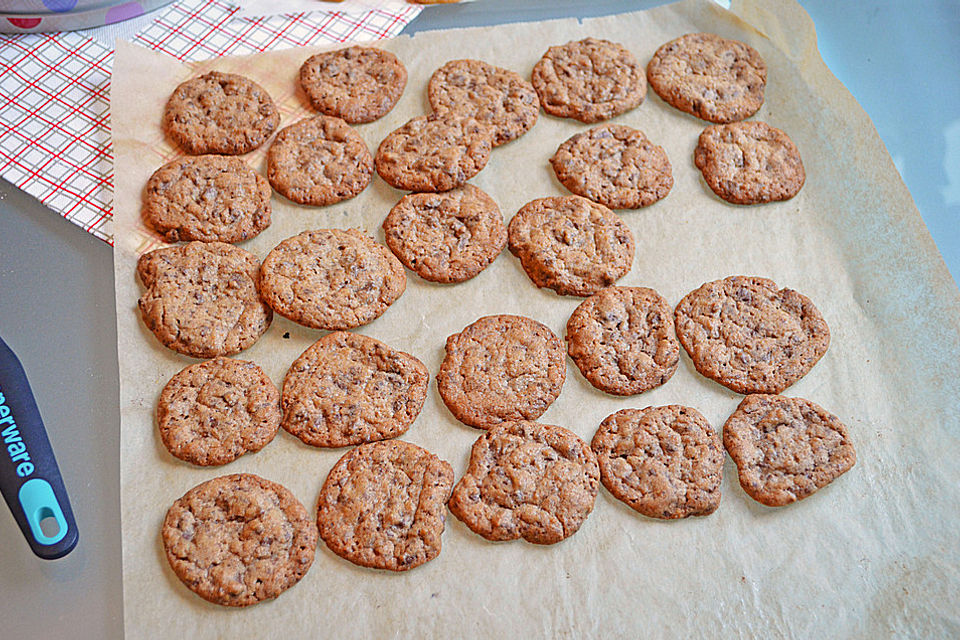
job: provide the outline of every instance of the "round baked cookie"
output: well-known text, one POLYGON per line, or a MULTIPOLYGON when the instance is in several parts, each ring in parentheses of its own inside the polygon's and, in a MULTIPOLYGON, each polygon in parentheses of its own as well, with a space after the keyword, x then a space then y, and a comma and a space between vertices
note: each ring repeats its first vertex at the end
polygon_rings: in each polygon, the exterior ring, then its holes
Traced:
POLYGON ((281 419, 279 391, 261 368, 254 362, 219 357, 189 366, 174 375, 161 392, 157 412, 159 431, 163 444, 174 457, 202 466, 223 465, 249 452, 259 451, 274 438, 279 429, 281 419))
POLYGON ((284 380, 282 396, 283 428, 309 445, 320 447, 340 447, 396 437, 407 431, 422 409, 429 380, 429 372, 420 360, 370 337, 338 330, 320 338, 292 364, 284 380))
POLYGON ((601 480, 611 494, 641 514, 654 518, 671 519, 709 515, 718 508, 721 497, 721 486, 724 451, 720 436, 700 413, 692 408, 679 405, 670 405, 640 409, 625 409, 608 416, 601 424, 590 445, 599 462, 601 480))
POLYGON ((538 97, 532 85, 515 72, 473 59, 449 61, 434 72, 428 84, 428 96, 432 109, 437 113, 452 112, 472 117, 480 122, 491 126, 494 131, 493 146, 499 146, 524 134, 536 123, 540 108, 538 97))
POLYGON ((673 186, 672 167, 663 148, 652 143, 642 132, 623 125, 605 124, 575 135, 562 143, 550 161, 559 181, 572 192, 613 209, 634 209, 647 206, 665 197, 673 186))
POLYGON ((574 118, 585 123, 592 123, 611 118, 639 106, 646 96, 646 81, 643 68, 631 52, 620 44, 601 39, 588 38, 559 46, 551 46, 532 71, 532 83, 546 112, 554 116, 574 118))
POLYGON ((462 185, 486 166, 492 146, 493 130, 475 119, 453 112, 416 117, 391 133, 380 143, 375 158, 376 172, 389 184, 399 189, 418 192, 433 192, 446 191, 462 185))
POLYGON ((657 50, 647 66, 647 78, 651 87, 664 101, 678 109, 710 122, 725 123, 743 120, 756 112, 763 103, 767 69, 766 64, 758 52, 747 44, 708 33, 691 33, 666 43, 657 50))
POLYGON ((561 295, 588 296, 611 284, 630 271, 634 257, 634 238, 630 229, 621 218, 604 206, 579 196, 541 198, 525 204, 511 220, 508 226, 508 242, 510 251, 520 259, 523 269, 537 286, 550 288, 561 295))
POLYGON ((297 203, 318 206, 324 206, 355 197, 369 185, 373 171, 373 160, 364 141, 356 131, 342 120, 331 116, 320 115, 297 122, 279 131, 267 152, 269 182, 280 194, 297 203))
POLYGON ((735 204, 756 204, 790 199, 798 193, 805 181, 805 170, 796 146, 786 133, 761 121, 748 121, 707 127, 700 135, 693 159, 709 187, 722 199, 735 204))
POLYGON ((255 343, 272 322, 272 310, 259 299, 259 262, 253 254, 227 243, 192 242, 185 245, 161 248, 142 255, 137 262, 137 272, 146 290, 137 302, 144 322, 164 346, 183 354, 198 358, 210 358, 238 353, 255 343))
POLYGON ((804 376, 824 354, 829 346, 830 334, 825 320, 809 298, 791 289, 778 289, 772 280, 758 277, 732 276, 724 279, 706 283, 683 298, 676 307, 675 318, 677 336, 699 372, 738 393, 779 393, 804 376))
POLYGON ((457 419, 471 426, 487 429, 505 421, 535 419, 542 415, 559 395, 565 379, 566 367, 563 344, 557 336, 544 325, 527 317, 508 315, 484 316, 457 333, 447 338, 445 348, 446 353, 437 377, 438 389, 443 401, 457 419))
POLYGON ((351 124, 367 123, 379 119, 393 108, 404 91, 407 79, 406 68, 395 55, 379 48, 352 46, 346 48, 316 54, 307 59, 300 68, 299 81, 301 86, 314 108, 326 115, 338 117, 351 124))
POLYGON ((241 75, 213 71, 180 84, 174 91, 165 106, 162 128, 180 148, 191 155, 212 154, 234 155, 246 153, 260 147, 279 125, 279 113, 270 96, 260 85, 241 75))
POLYGON ((476 533, 487 539, 497 541, 522 539, 535 544, 554 544, 576 533, 594 507, 600 475, 596 456, 585 442, 572 432, 562 427, 526 421, 504 423, 487 431, 473 445, 467 470, 455 487, 449 502, 450 511, 476 533))
POLYGON ((191 590, 204 599, 217 604, 240 607, 253 605, 265 600, 275 598, 298 582, 308 571, 314 559, 318 536, 316 526, 303 506, 289 490, 278 484, 252 474, 234 474, 215 478, 196 486, 174 502, 167 512, 162 528, 162 540, 167 559, 176 576, 191 590))
POLYGON ((238 158, 226 156, 203 155, 180 158, 167 164, 155 171, 147 183, 144 194, 142 216, 146 225, 161 234, 167 242, 190 241, 216 241, 232 243, 244 241, 254 237, 270 225, 271 219, 270 197, 272 192, 267 180, 238 158))
POLYGON ((295 322, 311 328, 333 330, 356 328, 379 318, 405 291, 406 279, 403 267, 387 248, 377 243, 359 229, 321 229, 303 232, 278 244, 265 258, 261 270, 261 294, 264 301, 278 313, 295 322))
POLYGON ((723 427, 723 443, 738 469, 739 481, 745 492, 758 502, 770 506, 782 506, 805 498, 831 482, 854 466, 856 453, 845 425, 835 416, 809 400, 773 395, 750 395, 745 397, 723 427))
POLYGON ((426 280, 444 283, 456 283, 471 279, 492 263, 506 245, 507 233, 501 212, 496 202, 487 193, 472 185, 466 184, 461 187, 442 193, 419 193, 406 195, 392 209, 383 223, 386 244, 405 266, 426 280))
POLYGON ((678 368, 680 347, 675 335, 672 310, 665 300, 653 289, 638 287, 607 287, 583 301, 573 313, 567 323, 566 336, 569 354, 586 379, 596 388, 615 395, 635 395, 664 384, 678 368))
POLYGON ((453 487, 454 473, 450 465, 428 451, 408 442, 393 440, 361 445, 342 456, 327 476, 320 493, 317 519, 320 536, 332 552, 358 565, 394 571, 407 571, 436 558, 441 550, 441 538, 445 525, 446 505, 453 487))

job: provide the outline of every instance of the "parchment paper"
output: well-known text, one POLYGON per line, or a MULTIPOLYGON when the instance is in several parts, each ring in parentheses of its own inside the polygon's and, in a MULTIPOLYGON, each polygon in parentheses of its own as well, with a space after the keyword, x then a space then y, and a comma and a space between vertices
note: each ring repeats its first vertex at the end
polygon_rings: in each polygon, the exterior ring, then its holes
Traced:
MULTIPOLYGON (((556 546, 486 542, 450 515, 439 558, 408 573, 395 574, 356 567, 319 545, 314 565, 301 582, 276 600, 238 611, 206 603, 182 586, 166 564, 158 532, 168 506, 191 487, 220 474, 249 471, 285 484, 312 511, 325 475, 345 450, 311 449, 283 431, 265 449, 222 468, 194 468, 171 457, 160 444, 154 420, 155 401, 168 378, 192 361, 162 347, 140 321, 135 303, 142 291, 134 273, 136 255, 150 247, 138 218, 141 190, 151 172, 175 155, 159 131, 163 102, 178 82, 207 69, 238 71, 258 79, 281 104, 283 126, 309 113, 293 82, 300 62, 314 51, 294 50, 186 66, 125 43, 117 48, 112 92, 116 162, 116 278, 122 414, 122 499, 125 626, 128 637, 640 637, 644 636, 955 637, 960 631, 957 535, 960 504, 958 497, 960 297, 882 143, 866 115, 820 60, 811 21, 796 3, 782 0, 733 4, 742 19, 707 2, 694 1, 627 15, 430 33, 385 43, 409 69, 409 83, 400 104, 381 121, 358 128, 372 150, 395 127, 428 109, 425 87, 432 70, 451 58, 476 57, 527 75, 548 45, 591 35, 623 42, 645 63, 661 43, 687 32, 705 30, 746 41, 759 50, 770 66, 766 102, 757 117, 787 131, 801 151, 809 177, 798 197, 784 203, 749 207, 730 206, 710 193, 692 162, 693 149, 704 123, 667 106, 650 91, 642 106, 614 120, 640 129, 667 150, 676 183, 668 198, 646 209, 621 213, 637 236, 637 256, 622 284, 652 286, 673 304, 701 283, 733 274, 763 275, 812 297, 830 325, 833 341, 823 360, 787 394, 813 399, 847 423, 858 452, 858 465, 831 485, 800 503, 777 509, 760 506, 741 491, 732 462, 725 462, 722 506, 710 517, 667 522, 641 517, 601 489, 594 511, 577 534, 556 546)), ((418 356, 436 374, 446 338, 485 313, 521 313, 542 321, 562 337, 566 320, 581 300, 537 289, 506 251, 492 266, 470 282, 453 286, 432 285, 409 273, 406 293, 380 319, 358 330, 418 356)), ((680 403, 696 407, 719 429, 741 397, 698 375, 686 356, 668 384, 637 397, 617 398, 595 391, 570 363, 562 395, 540 420, 566 426, 589 441, 602 418, 621 408, 680 403)), ((489 165, 472 181, 497 199, 507 219, 533 198, 565 193, 547 163, 559 143, 588 126, 543 115, 530 134, 493 152, 489 165)), ((382 241, 381 220, 402 194, 376 179, 357 199, 326 208, 298 207, 275 195, 273 227, 243 246, 262 258, 279 241, 304 229, 360 226, 382 241)), ((425 409, 404 438, 436 452, 462 474, 478 431, 457 422, 442 404, 432 381, 425 409)), ((259 361, 279 386, 290 363, 321 334, 277 317, 267 335, 239 357, 259 361)), ((263 170, 263 152, 247 158, 263 170)))

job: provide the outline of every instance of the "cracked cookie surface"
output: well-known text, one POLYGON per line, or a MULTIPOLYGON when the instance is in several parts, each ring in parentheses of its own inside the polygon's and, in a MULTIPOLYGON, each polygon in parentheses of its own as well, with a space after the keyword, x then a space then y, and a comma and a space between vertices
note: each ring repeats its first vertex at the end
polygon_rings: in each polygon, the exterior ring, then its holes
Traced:
POLYGON ((811 401, 800 398, 758 394, 745 397, 723 427, 723 443, 738 468, 740 483, 745 492, 760 503, 770 506, 782 506, 805 498, 831 482, 854 466, 856 454, 846 427, 837 417, 811 401))
POLYGON ((438 390, 444 402, 458 420, 478 428, 488 428, 509 420, 531 420, 541 416, 559 395, 565 379, 566 367, 563 345, 559 338, 543 324, 526 317, 509 315, 484 316, 447 339, 445 356, 437 377, 438 390))
POLYGON ((659 48, 647 65, 647 78, 651 88, 666 102, 674 107, 704 120, 717 123, 725 123, 743 120, 756 112, 763 103, 767 69, 766 64, 758 52, 747 44, 708 33, 691 33, 666 43, 659 48))
POLYGON ((504 423, 486 432, 473 445, 467 470, 454 489, 449 503, 450 511, 476 533, 490 540, 501 541, 522 538, 535 544, 553 544, 575 534, 593 509, 598 489, 600 473, 596 457, 586 442, 565 428, 526 421, 504 423))
POLYGON ((619 216, 604 206, 579 196, 539 198, 524 205, 511 220, 508 226, 508 240, 510 251, 520 259, 523 269, 538 287, 547 287, 562 295, 588 296, 613 283, 631 270, 634 257, 634 237, 630 229, 619 216))
POLYGON ((779 393, 805 375, 825 353, 829 345, 830 332, 822 315, 809 298, 791 289, 778 289, 772 280, 758 277, 732 276, 724 279, 706 283, 683 298, 676 307, 675 318, 677 336, 699 372, 738 393, 779 393))
POLYGON ((229 244, 192 242, 186 245, 161 248, 142 255, 137 262, 137 273, 147 290, 137 302, 144 322, 162 344, 182 354, 198 358, 209 358, 237 353, 251 346, 268 328, 272 320, 272 310, 259 299, 259 262, 253 254, 229 244))
POLYGON ((282 392, 283 428, 307 444, 320 447, 340 447, 396 437, 407 431, 420 413, 426 396, 429 374, 424 364, 412 355, 395 349, 370 337, 338 330, 322 337, 293 362, 285 378, 282 392))
POLYGON ((281 130, 269 148, 267 156, 269 182, 280 194, 297 203, 318 206, 330 205, 354 197, 366 188, 372 178, 373 161, 365 142, 356 131, 342 120, 331 116, 320 115, 300 121, 281 130))
POLYGON ((492 263, 506 245, 507 233, 499 207, 489 195, 469 183, 444 193, 421 193, 405 195, 393 208, 383 222, 386 244, 407 267, 426 280, 444 283, 462 282, 475 276, 492 263))
POLYGON ((550 160, 558 180, 571 192, 613 209, 634 209, 651 205, 666 196, 673 186, 672 167, 663 148, 652 143, 642 132, 623 125, 607 124, 573 136, 562 144, 550 160))
POLYGON ((167 559, 174 573, 187 587, 206 600, 221 605, 243 607, 276 597, 294 585, 306 574, 314 559, 318 535, 316 527, 303 505, 283 486, 252 474, 236 474, 215 478, 196 486, 174 502, 166 514, 161 535, 167 559))
POLYGON ((263 144, 280 123, 279 113, 271 97, 260 85, 241 75, 213 71, 182 83, 174 90, 165 107, 162 126, 167 135, 182 149, 191 155, 212 154, 238 155, 254 150, 263 144))
POLYGON ((145 224, 161 234, 167 242, 198 241, 241 242, 254 237, 271 224, 270 186, 267 180, 238 158, 225 156, 204 155, 177 159, 161 167, 150 177, 145 188, 142 214, 145 224))
POLYGON ((411 443, 394 440, 362 445, 346 453, 330 471, 320 492, 317 521, 320 535, 331 551, 355 564, 367 567, 397 571, 413 569, 437 557, 441 550, 441 538, 445 525, 446 505, 453 487, 454 473, 450 465, 428 451, 411 443))
POLYGON ((395 55, 387 51, 372 47, 351 46, 333 51, 319 53, 305 60, 300 69, 299 82, 314 108, 326 115, 341 118, 348 123, 355 124, 367 123, 379 119, 393 108, 402 94, 407 80, 406 68, 395 55))
POLYGON ((567 323, 566 336, 569 354, 586 379, 596 388, 615 395, 632 395, 642 393, 665 383, 675 372, 679 363, 680 346, 675 334, 672 309, 655 290, 639 287, 607 287, 583 301, 573 313, 567 323))
POLYGON ((159 430, 162 442, 174 457, 202 466, 225 464, 248 452, 258 451, 271 441, 278 431, 281 419, 279 392, 271 380, 256 363, 222 357, 192 365, 175 374, 161 392, 157 412, 159 430))
POLYGON ((698 411, 680 404, 640 409, 625 409, 608 416, 601 424, 592 441, 591 447, 598 459, 602 482, 612 495, 643 515, 663 519, 674 519, 710 515, 720 504, 724 450, 721 437, 698 411))
POLYGON ((322 229, 304 232, 280 242, 264 259, 261 271, 261 291, 264 301, 277 312, 295 322, 311 328, 334 330, 354 328, 368 323, 379 317, 406 289, 406 277, 402 265, 385 246, 375 242, 359 229, 322 229))

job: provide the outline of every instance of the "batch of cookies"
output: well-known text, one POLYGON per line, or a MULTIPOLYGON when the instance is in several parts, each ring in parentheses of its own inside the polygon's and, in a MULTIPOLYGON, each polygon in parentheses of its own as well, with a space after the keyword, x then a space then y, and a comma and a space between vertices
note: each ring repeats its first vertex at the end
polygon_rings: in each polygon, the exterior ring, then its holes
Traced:
POLYGON ((734 276, 700 285, 674 307, 650 288, 615 286, 634 261, 634 234, 613 209, 638 209, 666 197, 673 185, 670 160, 643 132, 615 123, 597 126, 562 142, 550 162, 570 196, 539 198, 523 206, 506 227, 496 201, 467 181, 484 168, 493 150, 533 128, 541 111, 594 124, 639 106, 649 84, 668 104, 714 124, 701 133, 694 160, 713 192, 734 204, 753 204, 791 198, 805 182, 799 153, 785 133, 760 121, 743 121, 762 105, 767 67, 757 51, 743 43, 699 32, 662 45, 645 69, 618 43, 592 38, 548 48, 527 81, 517 73, 475 60, 451 60, 432 74, 427 90, 433 113, 415 118, 387 136, 373 155, 351 125, 373 121, 391 110, 406 87, 406 68, 392 53, 354 46, 309 57, 300 69, 301 88, 319 114, 279 130, 278 111, 263 88, 243 76, 212 72, 179 85, 165 107, 164 130, 187 155, 155 171, 144 191, 143 221, 170 242, 187 241, 142 255, 136 270, 146 290, 138 302, 143 321, 165 347, 201 360, 175 375, 162 391, 157 410, 160 438, 173 456, 196 465, 221 465, 268 445, 281 427, 311 447, 353 447, 337 462, 323 484, 315 518, 285 487, 251 474, 225 475, 196 486, 170 507, 161 532, 170 566, 188 587, 210 602, 240 607, 275 597, 301 579, 313 561, 318 535, 335 554, 362 566, 398 571, 415 568, 439 555, 446 508, 483 538, 553 544, 575 533, 593 509, 600 481, 617 498, 645 516, 668 519, 710 515, 718 506, 725 449, 737 464, 741 487, 763 505, 782 506, 806 497, 852 467, 856 456, 846 428, 836 417, 810 401, 778 395, 812 369, 827 350, 831 334, 810 298, 760 277, 734 276), (467 470, 457 483, 450 465, 419 446, 396 439, 414 423, 425 402, 430 374, 419 358, 352 331, 380 317, 406 290, 405 267, 428 281, 452 284, 471 279, 492 263, 507 245, 536 286, 584 299, 568 319, 565 342, 533 318, 509 315, 484 316, 447 339, 437 391, 456 419, 485 431, 473 446, 467 470), (665 384, 677 370, 682 346, 700 374, 746 396, 718 434, 696 409, 679 405, 620 410, 604 420, 589 444, 566 428, 535 422, 562 392, 568 354, 590 384, 609 395, 633 396, 665 384), (366 188, 374 173, 406 192, 382 222, 387 247, 358 229, 310 229, 279 243, 263 260, 231 244, 251 238, 269 225, 272 189, 296 203, 323 206, 354 197, 366 188), (268 331, 274 311, 306 327, 328 331, 291 364, 280 391, 256 363, 232 358, 268 331), (267 180, 237 157, 267 143, 267 180))

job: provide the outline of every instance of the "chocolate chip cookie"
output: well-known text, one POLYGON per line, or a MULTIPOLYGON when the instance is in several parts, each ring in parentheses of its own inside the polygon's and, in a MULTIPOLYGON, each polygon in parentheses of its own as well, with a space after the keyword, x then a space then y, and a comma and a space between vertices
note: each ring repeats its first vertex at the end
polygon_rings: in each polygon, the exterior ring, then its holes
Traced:
POLYGON ((634 237, 629 227, 615 214, 606 207, 579 196, 541 198, 524 205, 512 219, 508 227, 508 240, 510 251, 520 259, 523 269, 538 287, 547 287, 562 295, 588 296, 611 284, 630 271, 634 256, 634 237))
POLYGON ((406 279, 402 264, 385 247, 375 242, 360 230, 322 229, 304 232, 283 241, 268 254, 261 269, 261 293, 264 301, 277 312, 295 322, 311 328, 333 330, 354 328, 368 323, 379 317, 405 291, 406 279))
POLYGON ((317 521, 320 535, 330 550, 349 561, 362 566, 393 571, 407 571, 436 558, 441 550, 441 536, 445 526, 446 505, 453 487, 454 474, 450 465, 428 451, 408 442, 393 440, 362 445, 346 453, 331 470, 320 492, 317 521))
POLYGON ((798 193, 805 181, 804 167, 796 146, 786 133, 761 121, 748 121, 707 127, 701 134, 695 151, 694 160, 709 187, 722 199, 735 204, 756 204, 790 199, 798 193))
POLYGON ((383 222, 386 244, 405 266, 426 280, 444 283, 456 283, 471 279, 493 262, 507 243, 507 233, 498 204, 487 194, 469 183, 444 193, 419 193, 405 196, 393 208, 383 222))
POLYGON ((221 357, 189 366, 173 376, 161 392, 157 412, 159 430, 162 442, 172 455, 182 460, 203 466, 226 464, 248 452, 258 451, 271 441, 279 430, 281 419, 279 391, 257 363, 221 357))
POLYGON ((206 600, 221 605, 243 607, 276 597, 294 585, 307 573, 314 559, 318 535, 316 527, 303 505, 285 487, 252 474, 235 474, 215 478, 193 488, 171 506, 166 515, 162 528, 162 540, 167 559, 175 574, 187 587, 206 600))
POLYGON ((141 256, 137 264, 137 272, 146 289, 138 303, 144 323, 164 345, 182 354, 198 358, 210 358, 238 353, 255 343, 272 322, 272 310, 259 299, 259 262, 253 254, 229 244, 192 242, 186 245, 158 249, 141 256))
POLYGON ((460 421, 477 428, 490 428, 504 421, 534 419, 542 415, 558 396, 564 383, 566 367, 562 342, 549 328, 531 318, 509 315, 484 316, 446 340, 446 354, 437 377, 438 389, 446 405, 460 421))
POLYGON ((681 343, 690 356, 697 371, 738 393, 779 393, 804 376, 824 354, 829 346, 830 332, 821 314, 809 298, 791 289, 778 289, 773 281, 761 277, 733 276, 724 279, 706 283, 683 298, 675 309, 676 332, 681 343))
POLYGON ((607 124, 573 136, 561 145, 550 161, 559 181, 572 192, 614 209, 634 209, 647 206, 665 197, 673 186, 672 167, 663 148, 652 143, 642 132, 623 125, 607 124))
POLYGON ((267 152, 269 182, 280 194, 297 203, 318 206, 324 206, 355 197, 369 185, 373 171, 373 161, 365 142, 354 129, 341 119, 330 116, 320 115, 300 121, 281 130, 267 152))
POLYGON ((554 544, 576 533, 594 507, 600 475, 596 456, 585 442, 566 428, 526 421, 504 423, 485 432, 473 445, 467 471, 454 488, 449 504, 450 511, 476 533, 490 540, 502 541, 522 538, 535 544, 554 544))
POLYGON ((611 118, 639 106, 646 96, 646 81, 643 68, 631 52, 620 44, 601 39, 587 38, 560 46, 551 46, 533 69, 532 81, 544 110, 553 116, 574 118, 587 124, 611 118))
POLYGON ((234 155, 247 153, 261 146, 279 125, 279 113, 271 97, 260 85, 241 75, 213 71, 182 83, 177 87, 167 102, 163 116, 163 129, 180 148, 191 155, 212 154, 234 155))
POLYGON ((591 447, 597 456, 602 482, 612 495, 643 515, 663 519, 674 519, 712 514, 718 507, 721 497, 721 485, 724 456, 721 437, 698 411, 680 404, 640 409, 625 409, 608 416, 601 424, 593 439, 591 447))
POLYGON ((413 356, 367 336, 341 331, 337 331, 320 338, 291 365, 283 384, 282 401, 284 429, 307 444, 319 447, 340 447, 396 437, 407 431, 422 409, 430 376, 424 364, 413 356))
POLYGON ((635 395, 664 384, 678 368, 680 347, 675 335, 672 309, 655 290, 639 287, 608 287, 588 298, 577 307, 568 321, 566 337, 569 354, 586 379, 596 388, 615 395, 635 395))
POLYGON ((446 191, 462 185, 485 167, 489 158, 494 136, 493 129, 473 118, 454 112, 416 117, 388 135, 379 145, 375 158, 376 172, 389 184, 399 189, 420 192, 426 191, 435 192, 446 191))
POLYGON ((745 397, 723 427, 723 443, 737 466, 741 486, 754 500, 769 506, 782 506, 803 499, 831 482, 854 466, 856 453, 845 425, 834 415, 809 400, 773 395, 750 395, 745 397))
POLYGON ((647 78, 651 87, 664 101, 678 109, 710 122, 725 123, 743 120, 756 112, 763 103, 767 69, 766 64, 758 52, 747 44, 708 33, 691 33, 666 43, 659 48, 647 66, 647 78))
POLYGON ((271 224, 270 186, 267 180, 238 158, 213 155, 178 158, 158 169, 149 179, 144 192, 142 215, 145 224, 159 233, 170 243, 181 241, 217 241, 231 243, 243 241, 254 237, 271 224))
POLYGON ((453 112, 472 117, 494 129, 493 145, 498 146, 525 134, 536 123, 540 108, 538 97, 532 85, 515 72, 474 59, 451 60, 435 71, 428 84, 428 96, 431 106, 436 113, 453 112))
POLYGON ((395 55, 379 48, 352 46, 346 48, 320 53, 308 58, 300 68, 299 81, 301 86, 314 108, 324 114, 340 118, 351 124, 367 123, 379 119, 393 108, 404 91, 407 79, 406 68, 395 55))

